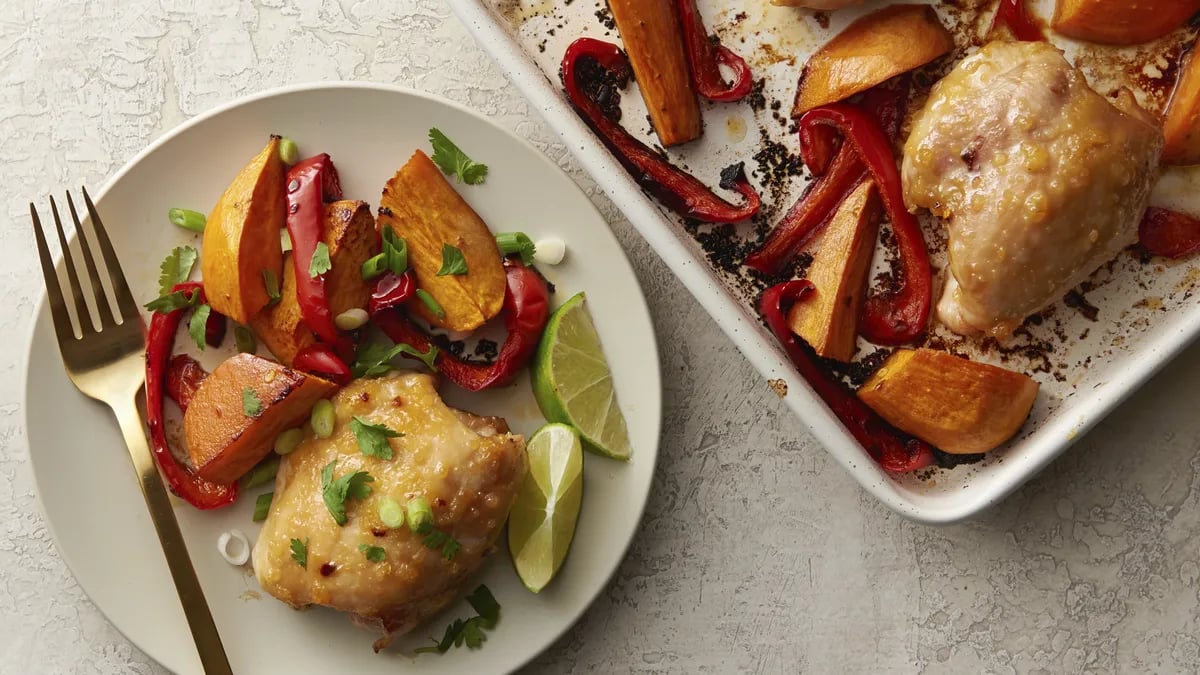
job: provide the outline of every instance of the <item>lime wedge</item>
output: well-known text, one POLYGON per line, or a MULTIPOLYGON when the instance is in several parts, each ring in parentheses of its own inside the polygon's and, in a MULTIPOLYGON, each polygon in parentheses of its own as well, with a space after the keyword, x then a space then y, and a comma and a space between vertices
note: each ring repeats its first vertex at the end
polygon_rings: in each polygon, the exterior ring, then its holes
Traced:
POLYGON ((614 459, 628 460, 631 452, 626 423, 617 402, 611 374, 591 317, 586 308, 584 292, 571 298, 553 313, 548 322, 531 369, 533 394, 547 421, 569 424, 578 430, 588 450, 614 459))
POLYGON ((564 424, 552 423, 544 426, 534 433, 527 444, 529 471, 520 487, 510 513, 508 524, 509 546, 516 570, 522 582, 530 591, 537 593, 551 581, 565 559, 574 534, 582 498, 582 446, 576 430, 564 424))

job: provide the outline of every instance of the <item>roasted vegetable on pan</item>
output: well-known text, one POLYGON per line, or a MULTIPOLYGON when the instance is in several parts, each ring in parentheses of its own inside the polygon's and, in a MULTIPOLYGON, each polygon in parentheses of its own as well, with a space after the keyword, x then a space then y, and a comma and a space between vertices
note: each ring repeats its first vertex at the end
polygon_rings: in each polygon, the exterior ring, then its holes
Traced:
POLYGON ((1075 39, 1111 45, 1132 45, 1144 43, 1162 37, 1184 25, 1189 18, 1200 11, 1200 0, 1058 0, 1050 27, 1061 34, 1075 39))

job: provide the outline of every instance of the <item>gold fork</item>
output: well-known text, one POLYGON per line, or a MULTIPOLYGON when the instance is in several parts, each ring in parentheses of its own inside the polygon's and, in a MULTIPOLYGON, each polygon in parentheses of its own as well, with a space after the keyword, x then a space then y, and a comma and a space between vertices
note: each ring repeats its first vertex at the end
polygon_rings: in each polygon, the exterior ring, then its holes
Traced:
POLYGON ((84 200, 102 257, 100 269, 107 275, 117 304, 114 312, 101 284, 101 277, 70 192, 66 199, 81 250, 99 320, 98 329, 93 322, 63 228, 57 205, 51 196, 50 202, 80 333, 75 332, 35 204, 29 203, 44 279, 59 348, 70 379, 81 392, 108 405, 116 415, 165 556, 205 672, 210 675, 232 674, 221 640, 195 572, 165 488, 150 451, 136 405, 136 397, 144 382, 145 339, 139 309, 127 284, 110 241, 88 193, 83 189, 84 200))

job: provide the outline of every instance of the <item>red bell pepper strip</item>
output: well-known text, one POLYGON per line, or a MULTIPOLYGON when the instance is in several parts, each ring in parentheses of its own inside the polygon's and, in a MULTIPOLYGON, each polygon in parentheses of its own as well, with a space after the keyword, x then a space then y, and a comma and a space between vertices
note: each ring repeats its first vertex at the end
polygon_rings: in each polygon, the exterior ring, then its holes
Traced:
MULTIPOLYGON (((157 464, 172 491, 183 500, 202 510, 214 509, 233 503, 237 495, 237 484, 224 485, 208 482, 177 462, 166 439, 163 412, 163 401, 166 385, 166 373, 176 334, 185 309, 178 309, 167 313, 154 313, 151 319, 147 339, 145 383, 147 418, 152 449, 157 464)), ((172 292, 182 291, 188 294, 199 293, 198 302, 204 302, 202 286, 195 282, 184 282, 173 287, 172 292)))
MULTIPOLYGON (((443 350, 438 352, 435 363, 439 371, 458 386, 471 391, 477 391, 510 383, 528 363, 534 354, 550 314, 549 291, 543 278, 532 267, 527 267, 518 259, 505 259, 507 286, 503 309, 508 334, 495 360, 490 364, 468 363, 443 350)), ((371 317, 375 324, 396 344, 406 343, 423 352, 427 352, 433 342, 403 314, 394 309, 371 317)))
POLYGON ((750 93, 753 83, 752 73, 745 60, 728 48, 710 38, 694 0, 678 0, 677 6, 689 64, 692 84, 696 91, 705 98, 714 101, 730 102, 740 100, 750 93), (733 83, 726 85, 720 71, 719 65, 725 65, 733 71, 733 83))
POLYGON ((745 265, 766 275, 778 274, 787 262, 793 259, 810 238, 844 199, 849 192, 863 180, 867 173, 865 168, 852 151, 838 152, 827 173, 813 182, 808 190, 789 210, 772 230, 762 246, 746 258, 745 265))
POLYGON ((168 363, 166 375, 166 395, 174 401, 185 413, 197 389, 208 374, 196 360, 185 354, 178 354, 171 357, 168 363))
POLYGON ((321 239, 324 222, 324 203, 342 198, 340 183, 336 169, 328 154, 323 153, 298 162, 287 173, 286 201, 288 206, 286 223, 293 250, 292 256, 297 288, 297 298, 303 321, 322 341, 335 345, 349 341, 337 329, 334 324, 325 288, 325 274, 311 276, 310 271, 311 261, 321 239))
POLYGON ((731 223, 747 219, 757 213, 761 204, 759 196, 746 178, 743 166, 737 165, 722 172, 721 187, 742 193, 746 200, 745 204, 739 207, 725 201, 691 175, 672 165, 647 146, 634 138, 619 125, 619 108, 609 104, 619 93, 606 79, 612 79, 618 88, 625 86, 631 74, 630 64, 624 53, 615 45, 591 38, 579 38, 568 47, 561 63, 561 73, 567 96, 577 112, 639 184, 668 207, 683 217, 710 223, 731 223))
POLYGON ((780 341, 799 372, 869 455, 887 471, 898 473, 911 472, 934 464, 934 456, 930 445, 924 441, 907 437, 889 424, 863 402, 847 387, 821 365, 814 351, 801 339, 793 335, 786 317, 791 307, 816 289, 809 280, 793 280, 776 285, 766 290, 760 299, 760 310, 770 329, 780 341))
POLYGON ((1200 250, 1200 219, 1184 213, 1157 207, 1148 207, 1139 225, 1138 235, 1140 245, 1153 255, 1171 258, 1182 258, 1200 250))
POLYGON ((292 368, 319 376, 344 386, 350 382, 352 378, 351 370, 344 360, 328 345, 318 342, 301 349, 292 360, 292 368))
MULTIPOLYGON (((801 127, 801 156, 809 170, 818 177, 772 230, 763 244, 744 261, 747 266, 767 275, 778 274, 795 256, 850 192, 857 187, 867 172, 852 147, 844 143, 838 145, 839 137, 836 129, 826 126, 801 127)), ((911 83, 908 78, 901 76, 864 92, 858 105, 877 119, 885 134, 892 138, 898 134, 911 83)))
POLYGON ((1007 28, 1018 41, 1041 41, 1046 39, 1041 29, 1028 15, 1025 5, 1025 0, 1000 0, 991 28, 992 33, 1003 27, 1007 28))
POLYGON ((932 273, 927 250, 919 223, 904 205, 901 183, 890 141, 871 116, 853 105, 838 103, 810 110, 800 118, 800 127, 827 125, 837 129, 843 135, 843 144, 852 148, 875 182, 890 220, 898 247, 900 268, 894 272, 900 288, 892 292, 872 294, 864 305, 860 332, 870 341, 882 345, 898 345, 913 341, 926 330, 932 303, 932 273))
POLYGON ((372 315, 379 313, 386 309, 399 306, 414 296, 416 288, 416 283, 411 273, 407 271, 400 276, 388 270, 373 283, 368 306, 368 313, 372 315))

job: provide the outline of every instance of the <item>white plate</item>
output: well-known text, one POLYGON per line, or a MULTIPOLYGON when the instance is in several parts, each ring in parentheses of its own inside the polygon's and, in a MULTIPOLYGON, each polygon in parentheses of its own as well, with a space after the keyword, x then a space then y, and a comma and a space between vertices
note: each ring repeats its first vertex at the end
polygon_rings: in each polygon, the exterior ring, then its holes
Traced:
MULTIPOLYGON (((255 536, 252 493, 227 510, 203 513, 180 502, 176 509, 193 561, 236 673, 496 673, 514 670, 548 646, 580 616, 613 575, 638 527, 655 467, 661 412, 659 363, 651 319, 634 273, 602 217, 570 179, 530 145, 465 108, 424 94, 388 86, 321 84, 273 91, 233 103, 181 125, 136 157, 100 193, 97 203, 134 292, 142 303, 156 294, 157 265, 173 245, 199 244, 199 237, 168 224, 165 212, 174 205, 207 211, 242 165, 261 148, 270 132, 296 138, 303 153, 329 152, 337 164, 347 196, 377 205, 382 186, 418 147, 428 151, 427 129, 436 125, 475 159, 491 166, 486 185, 459 190, 495 231, 520 229, 534 237, 557 235, 568 243, 568 258, 559 266, 542 268, 557 288, 555 303, 584 290, 613 369, 620 403, 629 424, 634 457, 626 464, 586 454, 583 506, 572 550, 558 578, 536 597, 520 586, 503 542, 477 579, 490 587, 503 608, 501 621, 481 650, 456 649, 444 655, 409 656, 456 617, 471 615, 467 604, 460 602, 378 656, 370 648, 375 635, 352 626, 345 616, 323 608, 299 613, 261 592, 250 571, 225 564, 215 548, 219 533, 233 527, 255 536)), ((31 460, 38 492, 58 548, 85 591, 123 634, 173 672, 200 673, 198 659, 117 428, 107 409, 81 396, 65 377, 44 303, 32 332, 26 377, 26 418, 31 460)), ((525 378, 512 387, 483 395, 463 395, 448 384, 442 388, 450 402, 475 411, 506 416, 516 430, 529 434, 542 422, 525 378)), ((219 355, 208 354, 210 368, 219 355)))
MULTIPOLYGON (((1200 259, 1144 265, 1126 254, 1090 279, 1098 286, 1086 296, 1101 312, 1096 322, 1059 302, 1055 316, 1030 329, 1031 338, 1055 348, 1044 369, 1039 360, 1009 354, 1004 361, 976 341, 957 339, 938 328, 935 337, 954 342, 961 354, 1031 373, 1041 384, 1038 402, 1019 436, 978 464, 897 477, 880 470, 800 376, 759 318, 755 298, 738 278, 717 270, 677 217, 647 197, 567 103, 558 76, 560 60, 569 42, 584 35, 619 43, 618 31, 602 24, 594 3, 548 3, 537 0, 473 0, 451 4, 462 20, 561 137, 579 161, 764 378, 787 384, 786 403, 839 463, 874 497, 904 516, 926 523, 946 523, 966 518, 1001 500, 1063 451, 1200 334, 1200 259)), ((702 179, 714 185, 722 168, 743 160, 753 170, 764 138, 796 153, 799 140, 780 121, 789 112, 800 72, 810 55, 852 20, 885 4, 877 1, 827 14, 740 0, 698 0, 709 29, 748 60, 756 77, 765 79, 766 104, 755 110, 749 102, 702 104, 706 126, 704 137, 668 153, 702 179)), ((1113 84, 1114 59, 1144 57, 1146 47, 1118 50, 1074 45, 1055 36, 1054 42, 1076 58, 1102 92, 1113 84)), ((1200 169, 1173 170, 1157 185, 1153 203, 1200 212, 1200 169)), ((643 123, 645 108, 633 84, 622 93, 622 110, 628 131, 651 143, 658 143, 643 123)), ((774 223, 805 189, 805 180, 795 179, 783 195, 764 190, 764 206, 776 208, 774 223)), ((948 27, 971 35, 977 25, 957 3, 935 3, 948 27)), ((1156 109, 1164 104, 1163 96, 1139 89, 1138 81, 1123 80, 1156 109)), ((1156 44, 1156 49, 1191 41, 1185 30, 1156 44)), ((1039 17, 1049 16, 1053 1, 1039 0, 1032 6, 1039 17)), ((944 252, 934 251, 934 263, 945 265, 944 252)), ((974 3, 988 20, 989 3, 974 3)))

